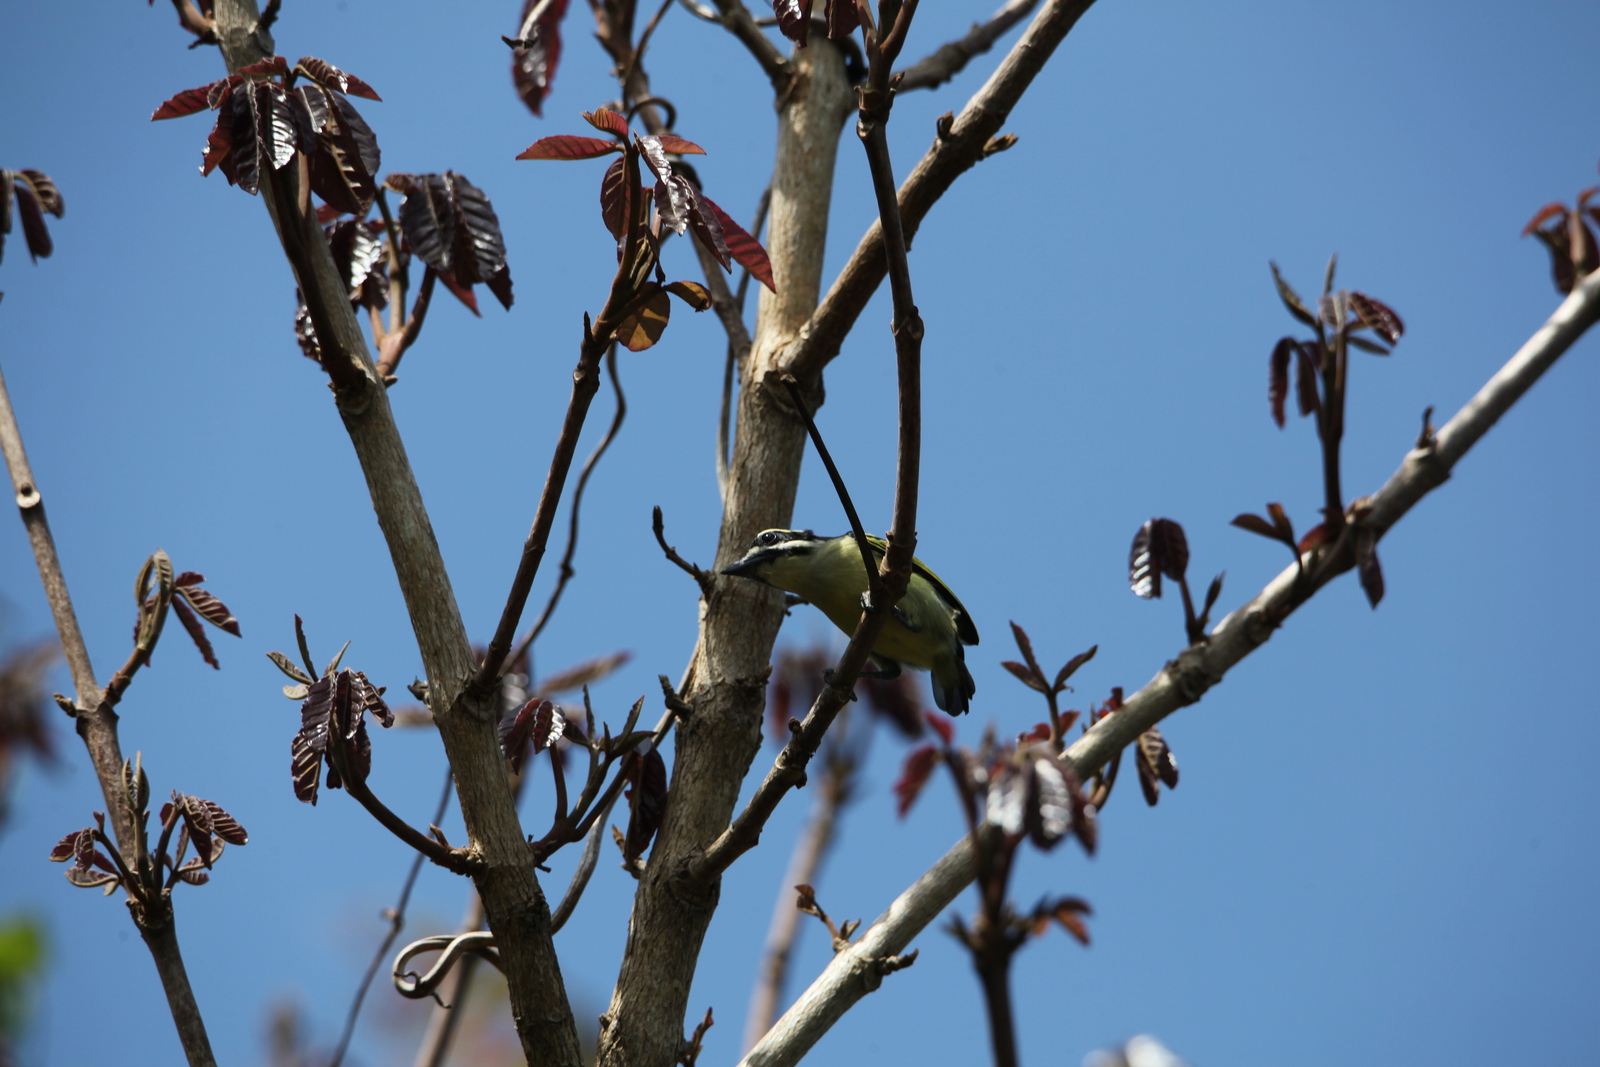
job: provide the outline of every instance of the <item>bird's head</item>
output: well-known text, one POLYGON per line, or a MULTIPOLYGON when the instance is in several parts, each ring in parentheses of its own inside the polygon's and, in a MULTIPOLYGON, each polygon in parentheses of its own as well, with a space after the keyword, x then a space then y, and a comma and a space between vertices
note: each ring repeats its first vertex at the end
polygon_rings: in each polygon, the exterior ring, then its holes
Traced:
POLYGON ((819 537, 809 530, 770 529, 762 532, 753 539, 745 555, 738 561, 722 569, 721 574, 742 577, 785 588, 789 585, 783 581, 784 572, 795 566, 803 565, 806 558, 828 539, 819 537))

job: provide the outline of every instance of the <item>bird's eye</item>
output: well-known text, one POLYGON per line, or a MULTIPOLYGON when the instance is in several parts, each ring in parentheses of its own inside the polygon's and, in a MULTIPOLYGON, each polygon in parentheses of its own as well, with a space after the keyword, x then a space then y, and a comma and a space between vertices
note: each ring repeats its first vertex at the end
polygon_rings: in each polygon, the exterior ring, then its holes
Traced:
POLYGON ((765 547, 769 547, 778 544, 782 539, 782 535, 780 531, 767 531, 759 535, 756 540, 757 544, 765 547))

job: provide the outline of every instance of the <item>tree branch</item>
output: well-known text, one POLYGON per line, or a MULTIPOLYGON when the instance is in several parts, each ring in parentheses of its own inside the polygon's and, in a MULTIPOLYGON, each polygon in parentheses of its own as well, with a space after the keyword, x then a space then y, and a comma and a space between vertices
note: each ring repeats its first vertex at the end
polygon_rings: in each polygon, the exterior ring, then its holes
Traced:
MULTIPOLYGON (((466 687, 475 660, 439 549, 383 387, 314 213, 300 211, 295 167, 262 168, 262 194, 317 332, 339 411, 359 461, 396 571, 428 678, 430 703, 452 768, 470 848, 484 863, 473 877, 504 959, 513 1015, 526 1057, 530 1062, 577 1066, 582 1056, 549 930, 549 912, 514 804, 495 732, 499 695, 498 685, 466 687)), ((259 31, 254 0, 215 0, 215 18, 224 56, 231 70, 263 58, 271 38, 259 31)), ((500 655, 510 647, 507 633, 500 655)))
POLYGON ((776 95, 781 99, 786 95, 793 75, 793 65, 782 54, 774 43, 765 35, 741 0, 713 0, 720 17, 721 25, 747 48, 769 78, 776 95))
MULTIPOLYGON (((958 177, 987 156, 1009 146, 1009 141, 994 138, 1016 103, 1093 0, 1048 0, 993 74, 953 120, 940 120, 937 139, 899 190, 898 201, 907 248, 930 209, 958 177)), ((802 381, 808 381, 832 359, 887 271, 879 222, 873 222, 785 359, 784 368, 802 381)))
POLYGON ((987 22, 974 24, 966 35, 958 40, 950 42, 898 73, 897 92, 902 93, 918 89, 933 89, 952 79, 963 70, 970 60, 989 51, 1002 35, 1032 12, 1039 0, 1008 0, 987 22))
MULTIPOLYGON (((849 949, 840 953, 741 1063, 741 1067, 785 1067, 796 1063, 838 1019, 876 985, 867 980, 873 960, 899 952, 970 884, 975 875, 972 840, 966 835, 902 894, 849 949)), ((1185 648, 1149 682, 1066 751, 1082 779, 1091 776, 1144 731, 1181 707, 1194 703, 1230 669, 1266 641, 1287 616, 1319 587, 1354 563, 1351 557, 1340 568, 1325 567, 1316 582, 1296 583, 1297 566, 1285 569, 1251 601, 1218 622, 1206 643, 1185 648)), ((1585 330, 1600 320, 1600 271, 1580 283, 1550 318, 1438 433, 1433 447, 1415 447, 1381 489, 1370 498, 1371 510, 1364 521, 1380 534, 1391 528, 1426 494, 1443 483, 1456 463, 1585 330)))

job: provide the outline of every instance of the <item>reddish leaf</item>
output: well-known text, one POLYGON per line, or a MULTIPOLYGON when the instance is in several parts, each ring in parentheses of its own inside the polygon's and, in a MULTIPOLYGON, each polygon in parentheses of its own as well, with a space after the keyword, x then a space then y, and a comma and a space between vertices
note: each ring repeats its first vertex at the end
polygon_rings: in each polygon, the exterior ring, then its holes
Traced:
POLYGON ((476 316, 482 317, 473 288, 460 284, 451 274, 438 274, 440 280, 452 294, 476 316))
POLYGON ((1386 356, 1390 355, 1390 350, 1382 345, 1353 334, 1346 337, 1346 342, 1351 346, 1361 351, 1380 356, 1386 356))
POLYGON ((501 720, 499 728, 502 752, 510 764, 513 773, 520 773, 529 744, 538 728, 539 717, 543 713, 547 729, 553 707, 549 701, 535 699, 527 702, 512 715, 501 720))
POLYGON ((281 56, 271 56, 266 59, 238 68, 235 73, 242 76, 280 76, 286 74, 288 70, 287 60, 281 56))
POLYGON ((786 37, 801 47, 805 47, 808 41, 810 19, 813 0, 773 0, 773 6, 780 30, 786 37))
POLYGON ((1242 513, 1231 520, 1230 524, 1269 539, 1281 541, 1280 531, 1268 520, 1257 515, 1249 513, 1242 513))
POLYGON ((770 261, 762 245, 712 200, 702 194, 699 199, 709 207, 716 218, 726 245, 732 258, 746 268, 755 279, 772 291, 776 292, 770 261))
POLYGON ((1169 789, 1175 788, 1178 782, 1178 771, 1176 762, 1158 728, 1152 727, 1139 736, 1135 745, 1137 768, 1142 790, 1148 805, 1155 806, 1159 799, 1159 784, 1165 783, 1169 789))
POLYGON ((666 290, 653 286, 646 290, 649 295, 635 302, 632 310, 617 328, 615 335, 616 340, 633 352, 646 350, 658 342, 668 323, 670 312, 671 302, 666 290))
POLYGON ((173 611, 199 650, 205 662, 220 671, 220 665, 217 660, 213 648, 206 635, 200 621, 180 597, 174 597, 171 606, 173 611))
POLYGON ((335 67, 323 60, 312 57, 302 57, 297 61, 295 69, 325 88, 352 95, 381 102, 381 97, 364 81, 335 67))
POLYGON ((928 710, 924 715, 924 720, 941 738, 945 746, 949 746, 954 741, 954 727, 948 718, 928 710))
POLYGON ((574 135, 557 135, 541 138, 514 158, 533 160, 541 159, 572 160, 597 158, 610 153, 623 151, 622 146, 615 141, 574 135))
POLYGON ((868 705, 874 712, 890 721, 907 740, 923 737, 924 727, 921 711, 919 687, 909 673, 902 673, 898 678, 888 680, 872 678, 863 679, 859 687, 868 705))
POLYGON ((198 582, 203 581, 203 576, 186 571, 175 584, 177 593, 186 600, 200 616, 213 625, 237 637, 241 635, 238 621, 225 605, 207 590, 199 587, 198 582), (193 581, 185 583, 180 579, 193 575, 193 581))
POLYGON ((1327 531, 1326 525, 1319 523, 1305 533, 1296 546, 1297 552, 1302 555, 1323 544, 1326 539, 1327 531))
POLYGON ((36 262, 37 258, 47 258, 53 253, 53 243, 44 220, 41 206, 30 185, 18 175, 9 185, 14 191, 17 212, 20 217, 26 245, 30 253, 30 258, 36 262))
POLYGON ((1371 329, 1391 345, 1395 344, 1404 332, 1404 323, 1393 309, 1379 301, 1359 292, 1352 291, 1347 295, 1350 305, 1363 325, 1371 329))
POLYGON ((1017 745, 1022 748, 1029 744, 1041 742, 1049 739, 1051 731, 1049 723, 1041 722, 1036 724, 1032 729, 1019 734, 1017 738, 1017 745))
POLYGON ((198 800, 204 806, 211 819, 213 833, 230 844, 243 846, 248 843, 248 836, 245 830, 233 817, 214 802, 207 800, 198 800))
POLYGON ((1267 506, 1268 513, 1280 539, 1291 545, 1295 542, 1292 524, 1280 503, 1270 502, 1267 506))
POLYGON ((657 135, 661 146, 666 152, 680 154, 706 154, 704 149, 693 142, 678 136, 668 133, 657 135))
POLYGON ((1296 370, 1297 403, 1300 416, 1305 417, 1319 410, 1320 404, 1318 389, 1318 368, 1314 353, 1317 347, 1315 342, 1299 345, 1297 349, 1296 370))
POLYGON ((1554 202, 1544 206, 1527 224, 1523 230, 1521 236, 1526 237, 1533 233, 1545 222, 1553 218, 1560 217, 1564 223, 1567 209, 1563 203, 1554 202))
POLYGON ((155 121, 184 116, 211 109, 210 92, 219 83, 211 83, 206 86, 185 90, 176 94, 160 105, 151 115, 151 121, 155 121))
POLYGON ((208 89, 207 101, 210 108, 214 110, 220 110, 228 101, 235 86, 245 80, 241 75, 235 73, 210 85, 208 89))
POLYGON ((893 789, 897 799, 897 814, 904 818, 916 800, 940 758, 939 750, 933 744, 926 744, 910 750, 904 762, 900 778, 894 784, 893 789))
POLYGON ((1285 404, 1289 388, 1289 364, 1291 354, 1297 350, 1297 343, 1293 338, 1285 336, 1279 340, 1272 351, 1269 364, 1269 403, 1273 420, 1281 430, 1285 425, 1285 404))
POLYGON ((1075 831, 1086 805, 1081 795, 1079 782, 1071 764, 1062 758, 1034 749, 1027 763, 1027 796, 1024 816, 1027 832, 1036 846, 1046 850, 1053 848, 1062 838, 1075 831))
POLYGON ((1043 672, 1038 663, 1031 645, 1031 641, 1022 627, 1011 620, 1010 624, 1014 638, 1026 662, 1030 674, 1038 684, 1032 687, 1042 692, 1046 690, 1047 686, 1043 672))
POLYGON ((568 6, 568 0, 525 0, 519 25, 522 36, 513 48, 511 73, 517 94, 535 116, 542 116, 542 105, 550 90, 550 86, 559 64, 562 50, 561 23, 568 6), (545 6, 538 18, 529 26, 529 17, 543 2, 545 6))
POLYGON ((850 37, 861 24, 854 0, 826 0, 825 17, 827 25, 827 37, 831 40, 839 40, 850 37))
POLYGON ((695 185, 682 178, 675 177, 674 181, 682 181, 688 200, 688 222, 701 246, 709 251, 726 272, 731 270, 732 258, 716 212, 712 210, 695 185))
POLYGON ((86 828, 81 830, 68 833, 50 851, 48 858, 51 862, 64 862, 78 854, 80 847, 85 847, 89 850, 93 849, 94 832, 93 828, 86 828), (86 846, 82 844, 85 839, 88 841, 86 846))
POLYGON ((327 120, 317 134, 317 149, 310 157, 312 190, 331 206, 361 218, 365 215, 376 195, 377 187, 376 177, 381 165, 381 154, 375 135, 362 117, 343 95, 323 94, 328 107, 327 120))
POLYGON ((1143 524, 1133 540, 1129 558, 1129 583, 1134 593, 1144 599, 1159 598, 1161 594, 1161 578, 1163 574, 1174 580, 1180 580, 1186 571, 1189 556, 1186 538, 1181 525, 1170 519, 1154 518, 1143 524))
POLYGON ((582 118, 597 129, 612 133, 622 138, 628 138, 630 134, 629 126, 625 118, 616 112, 605 108, 597 108, 594 112, 582 112, 582 118))
POLYGON ((255 86, 245 86, 228 96, 232 114, 230 136, 232 152, 224 171, 228 179, 250 195, 255 195, 259 188, 258 144, 255 97, 255 86))
POLYGON ((1073 657, 1059 670, 1052 687, 1058 692, 1064 689, 1066 681, 1085 663, 1093 659, 1098 650, 1097 644, 1088 650, 1073 657))
POLYGON ((471 282, 484 282, 508 311, 513 301, 505 248, 498 218, 487 196, 463 176, 452 171, 446 171, 444 177, 457 216, 456 241, 453 276, 464 284, 471 282))
POLYGON ((625 858, 630 862, 644 855, 660 824, 667 803, 668 781, 664 761, 658 750, 647 740, 640 744, 632 780, 632 787, 627 791, 631 809, 628 832, 626 837, 625 858))
POLYGON ((1060 924, 1079 943, 1087 946, 1090 942, 1089 933, 1082 917, 1093 913, 1087 902, 1079 898, 1069 897, 1057 901, 1047 914, 1060 924))
POLYGON ((1040 679, 1036 677, 1034 673, 1027 665, 1014 661, 1001 661, 1001 666, 1011 673, 1031 689, 1043 693, 1048 691, 1048 686, 1040 679))
POLYGON ((603 221, 613 237, 620 242, 626 235, 631 214, 631 186, 625 158, 618 158, 611 163, 603 178, 601 189, 601 204, 603 221))

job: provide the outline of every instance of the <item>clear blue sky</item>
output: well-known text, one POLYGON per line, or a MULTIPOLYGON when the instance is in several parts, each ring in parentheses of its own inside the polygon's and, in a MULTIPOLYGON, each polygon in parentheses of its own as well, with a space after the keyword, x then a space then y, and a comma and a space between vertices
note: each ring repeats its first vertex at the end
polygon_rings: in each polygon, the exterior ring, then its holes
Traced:
MULTIPOLYGON (((1268 350, 1290 324, 1270 288, 1269 257, 1307 290, 1337 249, 1342 282, 1393 304, 1409 328, 1394 358, 1355 363, 1344 467, 1350 496, 1374 490, 1399 462, 1427 405, 1452 413, 1557 306, 1543 250, 1517 233, 1536 208, 1595 182, 1600 126, 1591 91, 1600 12, 1593 4, 1186 4, 1104 0, 1085 17, 1006 125, 1021 141, 960 180, 919 234, 911 264, 927 327, 922 552, 963 596, 985 639, 969 658, 979 691, 962 737, 1031 725, 1040 709, 1000 667, 1015 618, 1050 662, 1099 643, 1076 704, 1143 683, 1181 646, 1180 605, 1137 601, 1124 584, 1127 543, 1143 519, 1164 514, 1186 525, 1200 583, 1225 568, 1224 609, 1252 595, 1284 562, 1282 550, 1226 525, 1234 514, 1281 500, 1303 529, 1320 500, 1312 426, 1273 427, 1265 401, 1268 350)), ((1389 596, 1375 613, 1343 578, 1203 700, 1165 724, 1184 779, 1153 811, 1126 781, 1104 815, 1102 852, 1027 856, 1014 891, 1024 906, 1046 891, 1082 893, 1096 908, 1087 951, 1057 933, 1024 949, 1015 969, 1024 1061, 1075 1064, 1088 1050, 1149 1030, 1198 1065, 1493 1064, 1591 1059, 1600 982, 1597 750, 1595 504, 1600 341, 1586 337, 1381 546, 1389 596)), ((145 121, 164 97, 220 75, 214 49, 186 50, 169 8, 126 1, 74 16, 48 4, 0 10, 0 166, 47 170, 67 199, 52 259, 32 267, 16 233, 0 266, 0 354, 98 671, 107 677, 127 652, 132 577, 156 545, 206 577, 242 620, 244 639, 220 638, 216 673, 171 633, 123 706, 123 746, 143 750, 157 795, 176 787, 223 803, 252 833, 204 889, 179 892, 179 930, 221 1062, 258 1064, 270 1004, 300 1003, 318 1042, 330 1043, 411 857, 341 793, 305 807, 290 792, 288 743, 298 721, 264 652, 290 648, 296 611, 322 654, 351 639, 348 661, 397 693, 421 668, 359 472, 321 376, 293 345, 293 287, 261 203, 197 171, 206 120, 145 121)), ((461 170, 491 196, 503 222, 518 302, 475 319, 442 296, 391 395, 472 634, 491 632, 556 434, 582 311, 600 306, 614 260, 595 205, 600 164, 532 164, 512 156, 615 93, 578 3, 568 17, 568 51, 541 123, 514 98, 505 67, 517 6, 291 2, 276 30, 283 55, 319 55, 369 80, 386 100, 361 104, 392 171, 461 170)), ((653 547, 649 508, 664 505, 671 539, 690 559, 710 560, 718 527, 712 444, 723 343, 714 319, 680 313, 658 349, 622 360, 630 420, 591 487, 574 584, 538 654, 543 669, 625 647, 635 659, 594 695, 611 722, 662 673, 678 677, 694 640, 695 590, 653 547)), ((70 888, 44 853, 101 802, 77 739, 58 721, 62 766, 25 770, 0 842, 0 915, 32 911, 49 926, 52 961, 24 1064, 106 1063, 145 1067, 180 1057, 152 967, 121 904, 70 888)), ((712 196, 747 219, 773 159, 767 83, 730 38, 674 9, 661 26, 647 66, 708 158, 698 168, 712 196)), ((977 983, 955 942, 930 929, 918 963, 855 1009, 814 1054, 828 1064, 983 1063, 988 1053, 977 983)), ((903 823, 888 793, 902 749, 885 737, 819 892, 832 915, 871 918, 960 833, 943 784, 903 823)), ((717 1011, 704 1064, 736 1056, 755 955, 807 796, 789 799, 763 847, 729 873, 690 1003, 717 1011)), ((887 526, 893 475, 893 361, 880 298, 832 368, 822 422, 870 528, 887 526)), ((592 1027, 617 970, 633 883, 607 858, 559 947, 570 989, 592 1027)), ((435 737, 397 730, 376 737, 375 789, 415 822, 426 821, 444 767, 435 737)), ((902 175, 991 68, 991 55, 952 86, 901 100, 889 136, 902 175)), ((0 535, 5 641, 47 635, 51 624, 19 523, 0 535)), ((842 263, 874 211, 859 148, 842 146, 827 271, 842 263)), ((357 1042, 360 1063, 409 1062, 405 1016, 380 987, 357 1042)), ((453 928, 464 899, 457 879, 425 871, 408 933, 453 928)), ((907 52, 929 51, 990 8, 926 5, 907 52)), ((843 529, 832 489, 808 460, 795 525, 843 529)), ((820 616, 800 610, 781 640, 831 636, 820 616)), ((815 975, 828 949, 811 930, 795 973, 815 975)), ((694 277, 692 257, 675 246, 668 269, 694 277)), ((534 792, 525 811, 538 826, 549 797, 534 792)))

